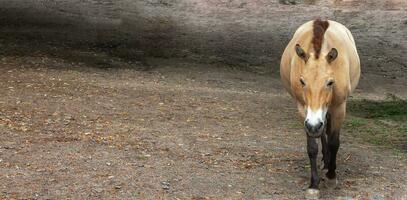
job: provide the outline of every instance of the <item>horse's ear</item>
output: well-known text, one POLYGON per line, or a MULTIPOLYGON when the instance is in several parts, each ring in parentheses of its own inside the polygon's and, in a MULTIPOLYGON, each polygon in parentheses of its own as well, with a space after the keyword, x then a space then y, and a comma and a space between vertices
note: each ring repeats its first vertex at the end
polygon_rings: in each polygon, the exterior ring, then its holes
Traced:
POLYGON ((332 48, 330 52, 327 54, 326 58, 328 62, 329 63, 330 63, 336 59, 338 55, 338 53, 336 49, 334 48, 332 48))
POLYGON ((296 44, 295 49, 296 52, 299 57, 306 62, 307 62, 307 61, 309 57, 309 55, 303 50, 299 44, 296 44))

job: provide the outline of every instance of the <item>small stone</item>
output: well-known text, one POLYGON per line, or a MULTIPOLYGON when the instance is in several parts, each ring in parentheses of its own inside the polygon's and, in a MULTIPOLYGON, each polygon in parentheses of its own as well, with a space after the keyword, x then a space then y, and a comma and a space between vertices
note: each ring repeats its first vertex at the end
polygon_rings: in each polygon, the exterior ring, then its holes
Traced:
POLYGON ((296 0, 280 0, 280 2, 279 0, 280 4, 289 5, 295 5, 297 3, 296 0))
POLYGON ((162 188, 165 190, 169 190, 170 188, 170 183, 166 181, 162 181, 161 184, 162 188))
POLYGON ((379 194, 376 194, 373 198, 373 200, 384 200, 384 196, 379 194))
POLYGON ((98 192, 96 193, 100 193, 104 190, 101 188, 96 188, 94 191, 98 192))
POLYGON ((310 188, 306 190, 305 195, 305 199, 310 200, 316 200, 320 198, 320 191, 317 189, 312 189, 310 188))

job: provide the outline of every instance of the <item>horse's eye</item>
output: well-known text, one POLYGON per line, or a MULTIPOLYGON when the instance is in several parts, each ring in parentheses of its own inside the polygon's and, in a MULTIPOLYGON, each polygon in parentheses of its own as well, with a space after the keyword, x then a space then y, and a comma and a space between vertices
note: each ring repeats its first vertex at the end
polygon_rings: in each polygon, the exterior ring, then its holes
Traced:
POLYGON ((304 80, 302 79, 304 78, 300 78, 300 82, 303 87, 306 85, 304 80))
POLYGON ((330 87, 334 84, 334 80, 330 80, 327 82, 327 86, 330 87))

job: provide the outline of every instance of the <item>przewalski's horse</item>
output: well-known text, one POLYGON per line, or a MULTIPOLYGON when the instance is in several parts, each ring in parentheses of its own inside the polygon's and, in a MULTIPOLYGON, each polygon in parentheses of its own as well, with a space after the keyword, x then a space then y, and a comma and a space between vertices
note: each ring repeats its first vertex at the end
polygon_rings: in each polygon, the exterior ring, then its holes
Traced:
POLYGON ((347 98, 357 85, 360 77, 360 62, 353 36, 345 26, 337 22, 328 20, 328 21, 315 20, 306 23, 299 27, 283 53, 281 61, 280 72, 281 77, 284 87, 296 101, 299 112, 302 118, 307 136, 307 151, 311 165, 311 183, 306 194, 309 198, 316 198, 319 194, 318 186, 319 180, 317 169, 317 159, 318 149, 317 138, 321 138, 324 167, 328 171, 325 175, 330 180, 336 180, 336 157, 340 143, 339 138, 340 129, 345 117, 346 109, 346 102, 347 98))

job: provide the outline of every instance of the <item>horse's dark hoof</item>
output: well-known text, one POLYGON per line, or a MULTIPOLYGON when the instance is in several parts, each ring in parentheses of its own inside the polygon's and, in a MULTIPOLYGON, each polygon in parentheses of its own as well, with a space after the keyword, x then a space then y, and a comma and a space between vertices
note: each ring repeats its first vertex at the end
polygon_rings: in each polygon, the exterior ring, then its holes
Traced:
POLYGON ((338 182, 337 178, 329 179, 330 178, 325 178, 324 181, 325 187, 328 188, 337 188, 338 184, 338 182))
POLYGON ((320 198, 320 191, 317 189, 308 188, 306 191, 305 195, 305 199, 310 200, 316 200, 320 198))
POLYGON ((336 178, 336 173, 334 172, 336 171, 332 172, 328 170, 327 174, 326 172, 325 175, 328 179, 332 179, 336 178))

